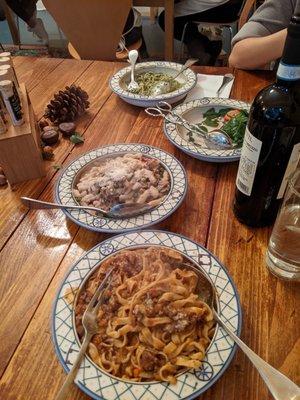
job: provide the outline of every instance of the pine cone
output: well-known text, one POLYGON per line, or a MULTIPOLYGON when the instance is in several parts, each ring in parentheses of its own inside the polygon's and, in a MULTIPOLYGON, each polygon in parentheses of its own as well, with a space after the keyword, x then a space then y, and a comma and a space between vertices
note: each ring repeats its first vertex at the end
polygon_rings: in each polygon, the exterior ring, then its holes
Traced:
POLYGON ((74 85, 66 87, 64 91, 60 91, 54 95, 54 99, 50 101, 46 108, 45 112, 44 117, 50 119, 51 123, 58 124, 64 122, 71 122, 84 113, 89 106, 88 94, 78 86, 74 85))

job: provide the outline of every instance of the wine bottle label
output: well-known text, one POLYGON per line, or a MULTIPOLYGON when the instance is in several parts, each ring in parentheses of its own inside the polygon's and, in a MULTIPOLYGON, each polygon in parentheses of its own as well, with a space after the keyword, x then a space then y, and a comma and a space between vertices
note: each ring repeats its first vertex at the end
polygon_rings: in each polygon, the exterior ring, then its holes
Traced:
POLYGON ((13 125, 18 126, 16 125, 21 125, 23 123, 22 110, 21 100, 15 86, 14 82, 13 82, 9 80, 3 80, 1 81, 0 82, 0 91, 2 95, 6 108, 11 118, 13 125))
POLYGON ((246 195, 249 196, 251 195, 254 180, 257 166, 261 149, 262 142, 252 135, 247 126, 246 128, 245 135, 242 148, 237 177, 236 181, 236 185, 239 190, 246 195))
POLYGON ((300 78, 300 65, 291 65, 285 64, 282 62, 280 62, 277 72, 277 77, 281 79, 290 81, 299 80, 300 78))
POLYGON ((299 143, 295 145, 294 145, 288 164, 281 184, 277 197, 277 199, 281 199, 283 196, 289 179, 292 173, 295 171, 300 160, 300 143, 299 143))

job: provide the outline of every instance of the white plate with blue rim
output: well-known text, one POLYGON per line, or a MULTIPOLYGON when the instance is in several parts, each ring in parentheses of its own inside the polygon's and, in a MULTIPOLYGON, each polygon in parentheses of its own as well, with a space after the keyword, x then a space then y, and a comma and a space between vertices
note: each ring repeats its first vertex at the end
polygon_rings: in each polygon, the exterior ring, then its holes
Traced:
MULTIPOLYGON (((197 159, 204 161, 220 163, 238 161, 241 155, 241 146, 230 149, 216 149, 213 145, 209 148, 207 140, 206 142, 202 137, 194 135, 191 136, 185 128, 165 120, 164 125, 164 132, 169 141, 174 145, 187 154, 197 159)), ((249 113, 250 104, 237 100, 218 98, 207 98, 198 99, 183 103, 175 107, 173 111, 185 119, 192 124, 202 124, 205 119, 206 113, 213 109, 218 112, 228 109, 228 111, 233 109, 238 110, 244 110, 249 113)), ((222 127, 224 123, 220 122, 218 128, 222 127)), ((208 128, 211 130, 215 128, 208 128)))
POLYGON ((170 190, 159 205, 147 212, 139 215, 128 218, 109 218, 93 214, 87 211, 74 209, 64 210, 63 211, 67 217, 80 226, 93 231, 107 233, 119 233, 142 228, 145 228, 158 223, 169 217, 181 204, 187 192, 187 179, 185 170, 179 161, 170 154, 158 148, 143 144, 114 144, 93 150, 82 155, 70 163, 61 173, 56 185, 56 201, 63 205, 79 205, 73 193, 74 183, 82 170, 96 162, 107 160, 109 158, 131 153, 141 153, 147 157, 156 159, 168 172, 170 179, 170 190))
MULTIPOLYGON (((130 92, 127 87, 130 81, 130 75, 131 67, 125 67, 112 76, 109 83, 112 91, 125 101, 131 104, 142 107, 148 107, 155 106, 160 101, 166 101, 171 104, 182 100, 192 88, 196 85, 197 79, 196 73, 189 68, 182 72, 176 79, 181 85, 177 90, 164 94, 148 96, 130 92)), ((182 64, 164 61, 151 61, 149 62, 143 62, 136 64, 135 71, 136 76, 142 73, 148 72, 159 73, 163 73, 170 76, 174 76, 179 72, 182 67, 182 64)))
MULTIPOLYGON (((219 260, 205 248, 193 241, 183 236, 169 232, 154 230, 144 230, 118 235, 101 242, 81 257, 71 268, 65 277, 55 299, 52 318, 52 333, 56 353, 64 369, 67 373, 72 366, 80 348, 80 344, 75 326, 74 309, 74 300, 77 290, 90 275, 98 268, 100 263, 121 250, 141 247, 158 246, 177 250, 207 275, 212 281, 218 293, 218 302, 217 307, 220 315, 224 322, 238 335, 240 334, 242 320, 240 303, 237 291, 232 279, 226 269, 219 260)), ((234 355, 236 348, 235 344, 224 330, 217 325, 212 340, 200 369, 187 370, 178 375, 176 385, 165 382, 134 382, 115 377, 100 368, 86 355, 75 380, 76 385, 94 400, 191 400, 202 394, 215 383, 227 369, 234 355)))

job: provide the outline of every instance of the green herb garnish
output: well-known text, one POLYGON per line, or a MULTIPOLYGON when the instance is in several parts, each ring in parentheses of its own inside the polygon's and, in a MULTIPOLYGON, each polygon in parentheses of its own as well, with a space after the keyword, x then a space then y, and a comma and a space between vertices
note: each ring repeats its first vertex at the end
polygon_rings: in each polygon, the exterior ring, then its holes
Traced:
POLYGON ((218 111, 215 110, 215 108, 209 108, 204 114, 203 112, 203 117, 205 118, 214 119, 220 117, 225 116, 230 109, 229 108, 221 109, 218 111))
POLYGON ((245 110, 241 110, 239 114, 238 114, 223 125, 222 130, 223 131, 228 134, 235 144, 239 147, 241 147, 243 142, 246 127, 249 115, 249 113, 245 110))
POLYGON ((63 166, 61 165, 54 165, 52 166, 55 171, 56 169, 56 171, 61 169, 63 166))
POLYGON ((79 144, 84 142, 84 138, 78 133, 76 132, 70 137, 70 141, 75 144, 79 144))
POLYGON ((205 118, 202 122, 202 124, 210 127, 218 127, 219 123, 218 119, 216 117, 215 119, 207 117, 208 118, 205 118))
MULTIPOLYGON (((220 125, 220 130, 225 132, 232 140, 234 145, 238 147, 242 146, 244 136, 249 114, 246 110, 238 110, 239 112, 236 116, 232 117, 228 122, 223 122, 223 118, 226 114, 236 109, 228 108, 224 108, 217 111, 215 108, 209 108, 203 115, 204 119, 201 123, 197 124, 200 130, 207 132, 210 130, 206 127, 212 128, 216 128, 220 125)), ((190 136, 188 141, 194 141, 190 136)))

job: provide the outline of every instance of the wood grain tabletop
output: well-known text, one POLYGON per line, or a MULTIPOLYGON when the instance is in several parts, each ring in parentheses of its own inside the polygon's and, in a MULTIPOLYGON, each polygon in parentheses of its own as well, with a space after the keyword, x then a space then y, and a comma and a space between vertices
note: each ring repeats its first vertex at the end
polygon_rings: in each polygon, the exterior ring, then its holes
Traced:
MULTIPOLYGON (((75 261, 85 252, 108 236, 85 230, 67 219, 59 210, 29 211, 20 203, 20 196, 33 197, 48 201, 54 200, 54 188, 58 173, 52 165, 64 165, 84 152, 108 144, 124 142, 139 142, 157 146, 171 153, 181 161, 187 172, 189 183, 188 193, 184 202, 174 214, 155 228, 179 233, 205 246, 224 263, 238 288, 243 312, 242 338, 253 350, 280 371, 299 384, 300 380, 299 356, 300 352, 300 295, 299 286, 279 280, 268 273, 265 263, 265 252, 271 228, 253 229, 242 225, 234 218, 232 209, 237 163, 223 164, 206 163, 189 157, 174 147, 164 136, 160 119, 147 116, 143 109, 131 106, 112 94, 108 86, 108 78, 122 66, 117 63, 22 57, 15 57, 14 62, 19 81, 25 82, 36 114, 39 119, 43 116, 45 106, 55 92, 73 83, 80 85, 90 96, 91 105, 88 113, 81 118, 77 131, 84 135, 85 141, 82 145, 73 145, 68 139, 62 139, 55 149, 55 161, 45 161, 46 177, 10 187, 0 187, 0 373, 1 377, 0 400, 29 400, 54 399, 65 378, 65 374, 55 354, 51 338, 50 318, 54 299, 59 286, 66 272, 75 261)), ((242 352, 237 351, 229 367, 221 378, 198 399, 205 400, 262 400, 271 398, 259 375, 242 352)), ((236 77, 231 97, 250 102, 259 89, 267 85, 273 78, 267 73, 235 71, 236 77)), ((74 400, 89 398, 74 385, 67 399, 74 400)), ((209 67, 202 68, 198 67, 196 71, 215 74, 230 72, 229 69, 209 67)))

